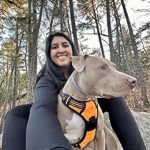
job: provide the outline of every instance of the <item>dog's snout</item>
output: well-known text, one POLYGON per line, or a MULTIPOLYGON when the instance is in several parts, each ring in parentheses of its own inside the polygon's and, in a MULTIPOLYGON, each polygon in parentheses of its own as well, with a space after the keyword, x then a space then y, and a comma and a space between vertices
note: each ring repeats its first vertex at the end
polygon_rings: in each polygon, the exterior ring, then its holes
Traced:
POLYGON ((137 82, 136 78, 129 76, 131 77, 128 77, 127 81, 132 84, 133 87, 135 87, 137 82))

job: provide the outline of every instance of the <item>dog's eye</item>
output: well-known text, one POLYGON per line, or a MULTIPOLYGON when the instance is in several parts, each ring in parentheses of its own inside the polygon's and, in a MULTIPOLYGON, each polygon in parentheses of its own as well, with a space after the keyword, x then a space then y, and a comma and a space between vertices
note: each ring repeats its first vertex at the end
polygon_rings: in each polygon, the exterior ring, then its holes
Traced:
POLYGON ((105 66, 101 66, 99 67, 101 70, 105 70, 107 68, 105 66))

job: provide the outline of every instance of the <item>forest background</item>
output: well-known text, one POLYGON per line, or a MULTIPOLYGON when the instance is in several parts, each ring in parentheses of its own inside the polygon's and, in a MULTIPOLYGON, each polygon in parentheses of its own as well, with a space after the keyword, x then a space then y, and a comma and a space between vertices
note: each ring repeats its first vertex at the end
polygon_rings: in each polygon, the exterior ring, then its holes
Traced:
POLYGON ((51 33, 58 31, 64 32, 71 37, 80 53, 81 54, 87 54, 96 55, 108 58, 117 65, 117 69, 136 77, 138 82, 136 90, 129 96, 125 97, 126 101, 130 108, 136 111, 150 111, 150 24, 149 20, 150 12, 150 4, 149 0, 130 0, 136 5, 144 3, 147 7, 134 9, 131 9, 133 14, 131 17, 126 6, 130 3, 126 0, 68 0, 0 0, 0 109, 0 134, 3 127, 4 117, 7 111, 17 105, 24 103, 29 103, 33 101, 33 96, 36 77, 39 70, 45 63, 45 58, 44 53, 46 37, 51 33), (140 22, 136 22, 135 16, 141 20, 140 22), (135 18, 135 22, 131 19, 135 18))

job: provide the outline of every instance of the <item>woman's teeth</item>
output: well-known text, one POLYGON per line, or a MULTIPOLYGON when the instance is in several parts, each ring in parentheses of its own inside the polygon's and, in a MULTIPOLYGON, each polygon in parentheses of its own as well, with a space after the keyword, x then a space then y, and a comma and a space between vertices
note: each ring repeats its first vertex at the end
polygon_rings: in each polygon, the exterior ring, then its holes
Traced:
POLYGON ((58 58, 65 58, 67 56, 58 56, 58 58))

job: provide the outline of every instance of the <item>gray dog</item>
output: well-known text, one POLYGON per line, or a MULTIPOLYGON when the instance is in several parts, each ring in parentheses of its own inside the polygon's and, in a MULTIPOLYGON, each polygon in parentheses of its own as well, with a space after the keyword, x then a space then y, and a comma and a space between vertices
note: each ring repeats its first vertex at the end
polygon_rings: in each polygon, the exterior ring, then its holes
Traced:
POLYGON ((58 117, 65 136, 71 144, 74 150, 117 150, 117 143, 115 138, 111 131, 108 129, 104 123, 104 119, 102 111, 97 102, 98 97, 110 98, 115 97, 120 97, 124 96, 128 94, 133 90, 136 85, 136 80, 135 78, 124 73, 120 72, 115 69, 115 65, 110 61, 101 57, 90 56, 84 55, 86 56, 72 56, 72 64, 75 70, 69 78, 67 82, 62 90, 58 96, 58 117))

